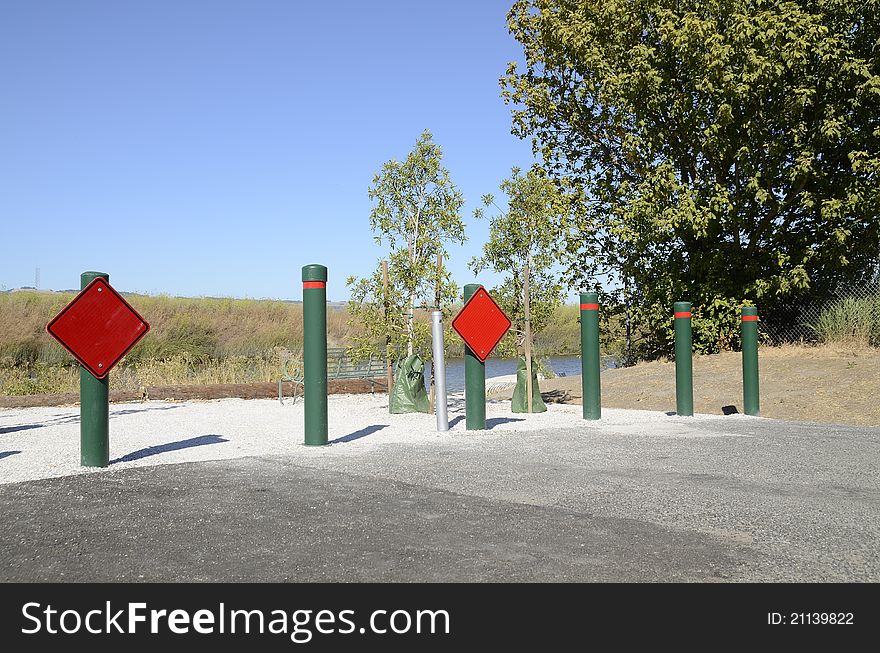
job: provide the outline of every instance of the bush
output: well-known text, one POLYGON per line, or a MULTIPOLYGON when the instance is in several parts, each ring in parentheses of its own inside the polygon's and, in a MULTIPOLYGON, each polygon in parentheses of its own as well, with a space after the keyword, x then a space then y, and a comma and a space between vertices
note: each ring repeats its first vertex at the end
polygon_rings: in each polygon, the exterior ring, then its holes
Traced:
POLYGON ((816 334, 819 341, 828 344, 837 344, 857 347, 880 346, 880 294, 872 297, 843 299, 832 304, 822 311, 814 323, 809 326, 816 334))

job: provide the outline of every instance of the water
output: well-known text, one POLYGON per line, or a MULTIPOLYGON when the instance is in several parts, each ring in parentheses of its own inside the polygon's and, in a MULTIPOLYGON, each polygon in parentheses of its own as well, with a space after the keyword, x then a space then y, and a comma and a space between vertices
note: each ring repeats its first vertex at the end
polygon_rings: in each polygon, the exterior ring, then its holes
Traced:
MULTIPOLYGON (((446 359, 446 380, 448 392, 464 392, 464 359, 446 359)), ((581 374, 581 359, 577 356, 551 356, 549 360, 550 367, 557 376, 572 376, 581 374)), ((516 374, 518 359, 499 359, 490 357, 486 362, 486 378, 516 374)), ((426 388, 430 382, 430 363, 426 367, 426 388)), ((614 367, 614 361, 606 358, 605 363, 608 367, 614 367)))

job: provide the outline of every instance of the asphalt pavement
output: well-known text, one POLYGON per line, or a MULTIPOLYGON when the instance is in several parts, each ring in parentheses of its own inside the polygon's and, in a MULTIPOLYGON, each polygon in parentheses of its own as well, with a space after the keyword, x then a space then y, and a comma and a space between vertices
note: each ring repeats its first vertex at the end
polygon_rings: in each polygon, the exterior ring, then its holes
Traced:
POLYGON ((463 434, 412 443, 383 444, 355 455, 302 458, 267 456, 133 468, 0 485, 0 578, 5 581, 430 581, 843 582, 880 580, 880 429, 807 424, 733 416, 699 419, 699 435, 652 434, 649 427, 637 430, 560 428, 492 436, 463 434))

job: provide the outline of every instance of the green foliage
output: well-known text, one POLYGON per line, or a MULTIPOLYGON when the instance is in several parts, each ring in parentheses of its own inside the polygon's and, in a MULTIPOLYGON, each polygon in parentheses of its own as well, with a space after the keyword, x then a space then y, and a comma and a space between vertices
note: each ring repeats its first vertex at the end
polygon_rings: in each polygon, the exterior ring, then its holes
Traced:
POLYGON ((560 305, 546 322, 543 327, 535 336, 535 350, 545 355, 580 355, 580 330, 579 323, 580 311, 578 305, 560 305))
MULTIPOLYGON (((525 321, 525 296, 524 281, 526 266, 529 271, 529 301, 531 330, 533 338, 545 328, 563 302, 562 287, 552 270, 557 253, 559 226, 569 208, 566 196, 539 166, 534 166, 524 176, 519 168, 512 168, 511 176, 501 182, 500 189, 507 197, 507 211, 500 208, 491 194, 483 196, 483 204, 485 208, 494 208, 497 212, 490 220, 489 241, 484 244, 482 255, 473 259, 470 265, 476 275, 486 268, 507 275, 501 284, 492 290, 493 296, 513 322, 511 330, 496 350, 497 356, 508 357, 524 355, 525 321)), ((484 219, 484 208, 478 208, 474 212, 475 218, 484 219)))
POLYGON ((172 317, 165 325, 162 331, 154 334, 152 338, 145 338, 140 347, 132 351, 128 358, 135 360, 155 359, 164 360, 183 354, 195 361, 205 361, 218 358, 218 339, 214 328, 205 318, 183 313, 172 317))
POLYGON ((570 284, 584 287, 604 272, 612 282, 614 304, 629 306, 641 329, 640 355, 669 353, 672 301, 692 300, 696 312, 695 343, 700 350, 715 351, 730 346, 734 338, 728 313, 745 301, 756 303, 767 318, 788 313, 800 302, 819 301, 843 284, 856 282, 876 267, 880 242, 880 122, 880 81, 877 44, 880 36, 880 7, 876 0, 801 0, 518 0, 509 12, 508 26, 525 50, 525 68, 511 64, 502 80, 503 96, 513 109, 513 133, 531 140, 552 175, 578 186, 583 196, 563 235, 570 284))
POLYGON ((403 293, 404 284, 400 278, 401 274, 397 265, 390 265, 388 291, 384 289, 382 272, 379 266, 371 275, 363 278, 349 277, 346 282, 350 290, 350 299, 348 305, 349 322, 360 327, 359 334, 355 336, 350 344, 353 357, 357 360, 367 357, 372 353, 382 353, 377 348, 378 344, 388 342, 390 356, 395 357, 397 353, 405 351, 412 341, 413 350, 421 353, 430 348, 426 346, 430 328, 421 321, 415 320, 409 331, 407 322, 409 314, 407 297, 403 293))
POLYGON ((880 296, 860 298, 849 298, 838 301, 824 309, 811 327, 815 332, 820 342, 859 347, 872 346, 880 346, 880 296))
MULTIPOLYGON (((136 390, 143 384, 205 383, 268 381, 275 379, 279 350, 298 352, 302 346, 302 305, 289 302, 218 298, 182 298, 127 294, 126 298, 151 325, 150 333, 120 362, 111 375, 111 387, 136 390)), ((0 394, 75 391, 78 387, 78 366, 73 358, 45 332, 45 325, 74 296, 69 293, 14 292, 0 294, 0 394)), ((351 331, 345 311, 329 310, 328 315, 328 339, 331 346, 338 346, 350 340, 351 331)))
POLYGON ((48 365, 39 361, 29 365, 4 368, 0 377, 0 395, 19 395, 42 394, 78 390, 79 372, 72 366, 66 366, 48 365))
POLYGON ((447 256, 446 244, 465 242, 464 225, 460 215, 463 199, 443 165, 441 148, 433 142, 431 133, 425 130, 403 162, 389 160, 374 177, 368 196, 375 203, 369 217, 376 243, 389 245, 389 289, 386 294, 380 270, 362 279, 351 277, 346 281, 351 290, 349 310, 352 319, 363 332, 355 338, 354 353, 374 350, 377 343, 389 342, 394 349, 406 347, 408 353, 423 348, 430 328, 414 319, 417 304, 442 308, 457 300, 458 288, 445 266, 437 270, 437 255, 447 256))

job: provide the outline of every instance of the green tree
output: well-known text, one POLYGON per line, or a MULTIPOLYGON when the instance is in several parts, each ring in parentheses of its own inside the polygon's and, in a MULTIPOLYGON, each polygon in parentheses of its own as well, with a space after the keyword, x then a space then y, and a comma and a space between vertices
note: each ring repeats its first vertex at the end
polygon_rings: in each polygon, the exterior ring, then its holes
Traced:
POLYGON ((517 0, 508 14, 508 28, 524 47, 525 67, 511 63, 501 81, 503 98, 512 106, 514 134, 530 139, 553 176, 569 178, 583 190, 584 203, 565 233, 571 283, 584 283, 583 258, 591 255, 597 271, 607 273, 649 332, 642 354, 669 352, 672 300, 689 299, 695 303, 695 345, 714 351, 736 341, 736 308, 744 301, 757 302, 764 316, 784 316, 801 302, 819 300, 843 284, 858 282, 877 262, 880 243, 880 74, 880 3, 873 0, 517 0))
MULTIPOLYGON (((546 327, 563 301, 562 287, 552 269, 556 259, 559 228, 568 210, 567 197, 539 166, 534 166, 524 176, 518 167, 512 168, 511 176, 501 182, 500 189, 507 197, 507 210, 502 210, 495 202, 494 195, 488 194, 481 199, 485 208, 493 208, 498 212, 490 220, 489 241, 484 244, 482 255, 473 259, 470 265, 476 275, 485 268, 507 275, 499 286, 493 289, 493 294, 512 322, 512 338, 503 343, 500 353, 510 353, 511 349, 526 359, 528 385, 527 398, 531 405, 531 364, 533 352, 533 337, 546 327)), ((484 218, 484 208, 474 210, 474 216, 479 219, 484 218)))
POLYGON ((458 289, 442 262, 446 257, 446 244, 465 242, 464 224, 460 214, 463 203, 462 195, 452 182, 449 173, 442 165, 442 151, 426 130, 403 162, 392 160, 385 163, 369 188, 369 197, 374 203, 369 218, 377 244, 388 244, 389 282, 386 292, 381 270, 363 279, 352 277, 346 281, 352 291, 349 306, 352 317, 364 325, 364 335, 357 340, 361 349, 372 347, 378 342, 389 342, 392 348, 406 348, 408 355, 423 347, 429 332, 428 326, 416 322, 414 315, 417 305, 448 305, 457 299, 458 289))

